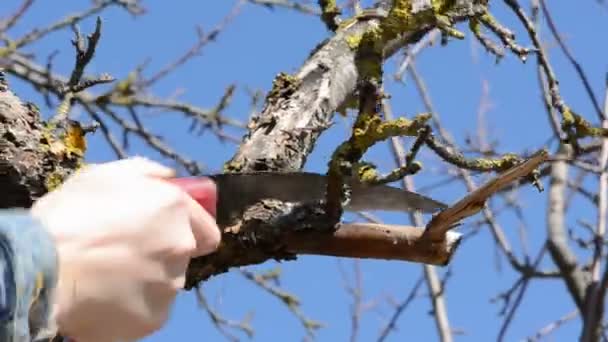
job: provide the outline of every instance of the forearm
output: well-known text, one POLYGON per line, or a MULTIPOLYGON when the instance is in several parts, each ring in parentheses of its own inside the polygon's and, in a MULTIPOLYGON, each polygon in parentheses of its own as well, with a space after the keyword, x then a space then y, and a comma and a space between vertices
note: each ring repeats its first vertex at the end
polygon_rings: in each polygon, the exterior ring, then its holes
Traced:
POLYGON ((0 290, 0 341, 28 341, 49 333, 49 329, 54 330, 49 321, 52 306, 53 292, 57 276, 57 254, 52 238, 42 225, 33 217, 27 209, 6 209, 0 211, 0 290))

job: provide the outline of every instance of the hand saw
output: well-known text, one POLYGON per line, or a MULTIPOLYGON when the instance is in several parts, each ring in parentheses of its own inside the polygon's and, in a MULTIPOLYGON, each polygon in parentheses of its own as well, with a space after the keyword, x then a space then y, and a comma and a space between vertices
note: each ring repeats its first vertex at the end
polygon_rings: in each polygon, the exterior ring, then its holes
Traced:
MULTIPOLYGON (((323 200, 326 196, 327 180, 327 175, 305 172, 256 172, 254 173, 233 173, 209 175, 200 177, 173 178, 169 180, 182 188, 197 200, 197 187, 210 179, 216 184, 217 190, 216 217, 219 225, 233 222, 240 217, 248 207, 264 199, 273 199, 285 202, 299 203, 316 202, 323 200)), ((419 194, 383 184, 373 185, 363 183, 351 177, 346 180, 351 192, 350 199, 344 209, 348 211, 365 211, 378 210, 398 212, 405 212, 418 211, 426 213, 430 213, 447 208, 446 204, 419 194)))

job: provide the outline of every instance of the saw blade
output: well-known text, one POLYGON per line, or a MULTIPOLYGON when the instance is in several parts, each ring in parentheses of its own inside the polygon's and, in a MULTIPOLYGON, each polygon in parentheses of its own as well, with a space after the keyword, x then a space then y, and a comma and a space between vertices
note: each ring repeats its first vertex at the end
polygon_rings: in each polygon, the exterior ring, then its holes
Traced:
MULTIPOLYGON (((216 182, 218 190, 217 209, 217 216, 218 222, 230 222, 241 217, 245 209, 263 199, 274 199, 286 202, 298 203, 317 202, 325 199, 328 176, 307 172, 259 172, 257 173, 240 173, 208 175, 216 182)), ((419 211, 426 213, 430 213, 447 208, 446 204, 419 194, 383 184, 377 185, 370 185, 351 179, 347 181, 351 191, 350 200, 344 209, 350 211, 359 211, 376 210, 406 212, 419 211)))

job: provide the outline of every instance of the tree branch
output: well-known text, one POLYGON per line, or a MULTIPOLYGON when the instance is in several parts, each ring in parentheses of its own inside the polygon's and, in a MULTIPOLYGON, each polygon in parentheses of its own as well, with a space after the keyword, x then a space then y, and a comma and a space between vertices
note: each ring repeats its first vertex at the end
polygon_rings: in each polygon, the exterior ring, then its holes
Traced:
MULTIPOLYGON (((562 161, 551 164, 551 178, 549 188, 549 202, 547 216, 548 249, 553 260, 561 272, 562 276, 575 303, 581 312, 584 311, 584 305, 585 293, 588 282, 588 277, 583 271, 577 263, 577 258, 569 247, 567 241, 564 218, 564 198, 568 168, 567 163, 562 161)), ((558 155, 562 155, 566 154, 566 149, 562 148, 558 155)))

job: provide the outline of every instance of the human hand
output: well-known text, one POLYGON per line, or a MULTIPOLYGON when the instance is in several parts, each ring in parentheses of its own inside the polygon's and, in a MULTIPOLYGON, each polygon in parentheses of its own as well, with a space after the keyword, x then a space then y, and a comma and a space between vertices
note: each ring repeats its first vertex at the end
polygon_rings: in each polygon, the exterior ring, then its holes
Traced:
POLYGON ((202 201, 204 208, 178 187, 162 179, 175 176, 172 170, 141 157, 86 167, 66 180, 62 186, 39 199, 32 208, 32 214, 40 220, 54 237, 59 254, 59 277, 54 314, 61 333, 79 342, 113 342, 139 339, 156 331, 165 323, 177 292, 183 288, 187 266, 191 258, 211 253, 218 247, 221 235, 214 219, 208 212, 214 213, 217 191, 211 179, 206 193, 209 199, 202 201))

